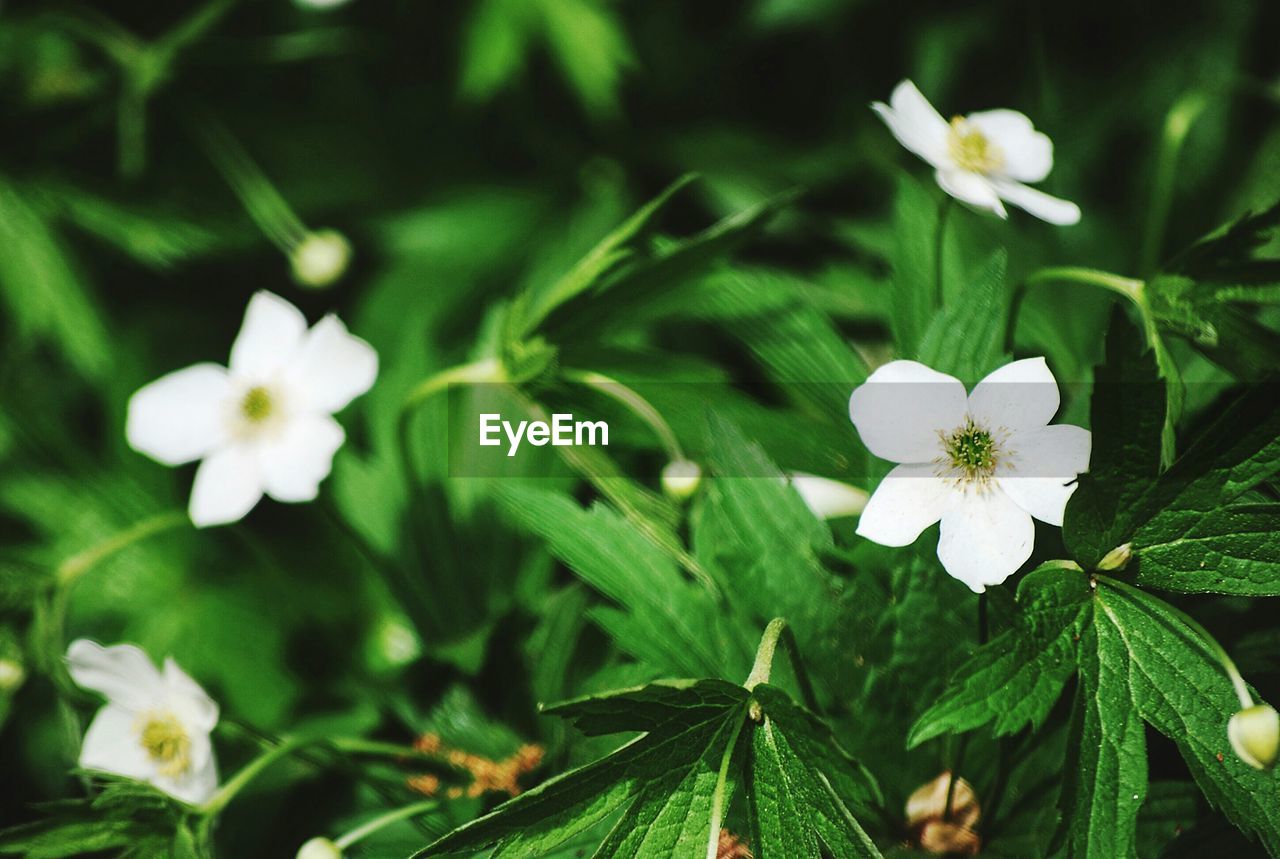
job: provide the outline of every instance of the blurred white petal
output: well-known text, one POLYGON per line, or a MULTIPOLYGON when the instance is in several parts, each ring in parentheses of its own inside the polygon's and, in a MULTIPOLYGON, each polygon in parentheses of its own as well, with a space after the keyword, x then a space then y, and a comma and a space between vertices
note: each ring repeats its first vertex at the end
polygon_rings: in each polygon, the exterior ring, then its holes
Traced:
POLYGON ((343 429, 332 417, 325 415, 305 415, 291 420, 281 434, 260 446, 258 453, 264 489, 274 499, 284 502, 299 502, 312 500, 317 496, 320 482, 331 472, 333 456, 343 443, 345 436, 343 429))
POLYGON ((216 725, 219 715, 219 707, 196 682, 170 657, 165 660, 162 674, 167 693, 167 700, 183 721, 195 731, 208 733, 216 725))
POLYGON ((202 363, 169 374, 141 388, 129 400, 126 427, 126 439, 132 448, 166 465, 175 466, 200 459, 225 441, 229 424, 227 410, 233 386, 225 369, 210 363, 202 363))
POLYGON ((1001 218, 1007 218, 1007 213, 991 181, 982 175, 961 169, 940 169, 935 172, 935 179, 943 190, 960 201, 979 209, 992 212, 1001 218))
POLYGON ((994 180, 997 193, 1006 201, 1049 223, 1062 226, 1069 226, 1078 223, 1081 217, 1081 211, 1076 204, 1050 195, 1017 182, 1006 180, 994 180))
POLYGON ((230 369, 237 376, 255 380, 260 380, 273 374, 295 357, 302 344, 307 327, 306 319, 299 309, 286 300, 267 291, 258 291, 250 299, 241 329, 232 347, 230 358, 230 369))
POLYGON ((331 414, 342 409, 356 397, 368 391, 375 381, 378 370, 378 355, 367 342, 348 333, 344 324, 335 316, 330 315, 323 318, 307 335, 298 356, 288 369, 288 379, 296 388, 307 407, 331 414))
POLYGON ((147 781, 155 774, 156 765, 142 745, 137 732, 138 713, 112 704, 100 709, 93 719, 84 737, 78 762, 81 768, 106 772, 147 781))
POLYGON ((244 517, 259 501, 263 493, 262 479, 254 452, 245 445, 234 445, 216 452, 202 462, 196 473, 189 508, 191 519, 198 528, 235 522, 244 517))
POLYGON ((868 501, 868 493, 860 488, 849 484, 813 475, 801 473, 794 473, 789 476, 789 481, 811 512, 820 519, 830 519, 860 515, 868 501))
POLYGON ((972 113, 965 117, 966 121, 977 128, 1002 154, 1002 163, 996 173, 1021 182, 1039 182, 1047 177, 1052 168, 1053 160, 1053 144, 1046 135, 1035 130, 1030 119, 1020 112, 1006 109, 998 109, 972 113))
POLYGON ((105 647, 86 639, 77 639, 70 644, 66 656, 68 672, 74 682, 83 688, 97 692, 105 697, 113 704, 132 709, 144 709, 163 695, 163 682, 160 673, 145 652, 135 645, 122 644, 105 647))

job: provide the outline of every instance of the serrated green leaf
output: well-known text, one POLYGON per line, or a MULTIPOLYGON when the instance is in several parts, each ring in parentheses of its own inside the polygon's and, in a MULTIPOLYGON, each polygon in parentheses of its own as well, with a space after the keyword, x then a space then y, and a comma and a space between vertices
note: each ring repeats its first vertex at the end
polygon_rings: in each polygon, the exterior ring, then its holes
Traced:
POLYGON ((1071 765, 1061 801, 1066 825, 1065 842, 1067 857, 1111 857, 1125 859, 1136 856, 1136 823, 1147 787, 1147 765, 1144 729, 1139 712, 1132 699, 1126 665, 1130 658, 1120 631, 1104 623, 1095 623, 1085 628, 1078 649, 1080 679, 1068 753, 1071 765))
POLYGON ((963 732, 994 720, 993 732, 998 736, 1011 734, 1030 724, 1033 728, 1042 724, 1076 667, 1075 656, 1076 644, 1090 619, 1089 599, 1091 595, 1086 577, 1072 563, 1050 562, 1029 573, 1019 586, 1018 598, 1021 609, 1010 629, 982 647, 952 675, 947 691, 915 722, 908 739, 911 748, 941 734, 963 732))
POLYGON ((601 504, 585 511, 564 495, 522 486, 507 486, 498 495, 504 509, 525 528, 546 540, 549 549, 585 582, 621 607, 622 612, 594 611, 591 618, 608 630, 624 650, 660 671, 680 675, 714 675, 744 671, 750 660, 750 644, 733 633, 709 591, 685 577, 673 560, 616 513, 601 504))
POLYGON ((1179 535, 1163 542, 1153 542, 1140 531, 1135 540, 1133 581, 1139 585, 1183 592, 1271 596, 1280 595, 1280 504, 1235 504, 1210 511, 1179 535))

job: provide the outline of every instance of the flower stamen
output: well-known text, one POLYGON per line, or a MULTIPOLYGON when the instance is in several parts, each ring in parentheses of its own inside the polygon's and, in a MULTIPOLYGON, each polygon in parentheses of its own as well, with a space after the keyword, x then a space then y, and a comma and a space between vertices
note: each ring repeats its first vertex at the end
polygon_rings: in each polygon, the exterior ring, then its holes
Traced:
POLYGON ((182 723, 170 713, 160 713, 147 716, 139 735, 141 745, 153 761, 157 763, 161 774, 170 777, 175 777, 186 772, 191 767, 191 738, 182 723))
POLYGON ((999 439, 989 430, 974 423, 972 419, 966 419, 966 423, 950 433, 941 433, 944 456, 939 463, 950 476, 965 484, 975 483, 984 484, 992 477, 1001 458, 1002 449, 999 439))
POLYGON ((948 137, 948 149, 957 166, 967 171, 984 174, 990 173, 1000 168, 1004 162, 1003 152, 980 130, 965 118, 957 116, 951 120, 948 137))
POLYGON ((275 410, 275 405, 270 391, 265 386, 255 386, 246 393, 241 402, 241 413, 246 420, 254 424, 259 424, 270 418, 275 410))

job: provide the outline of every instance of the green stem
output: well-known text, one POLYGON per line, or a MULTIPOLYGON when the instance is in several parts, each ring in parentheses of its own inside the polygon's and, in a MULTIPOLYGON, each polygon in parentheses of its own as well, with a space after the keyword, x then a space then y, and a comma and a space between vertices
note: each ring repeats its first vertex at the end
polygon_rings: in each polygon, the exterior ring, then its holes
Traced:
POLYGON ((769 683, 773 661, 779 642, 783 645, 787 651, 803 699, 807 707, 816 712, 819 708, 815 691, 801 660, 794 634, 783 618, 775 618, 768 624, 759 644, 751 672, 744 685, 748 691, 754 690, 757 685, 769 683))
POLYGON ((369 821, 339 837, 333 843, 338 849, 343 851, 368 836, 388 826, 406 819, 437 809, 440 804, 438 800, 426 800, 397 809, 392 810, 369 821))
POLYGON ((1194 91, 1184 95, 1175 102, 1166 116, 1157 158, 1151 198, 1147 210, 1147 219, 1139 261, 1139 270, 1146 275, 1153 273, 1159 260, 1176 182, 1179 157, 1189 131, 1209 102, 1203 93, 1194 91))
POLYGON ((169 511, 141 521, 79 553, 75 554, 61 562, 55 570, 55 580, 58 587, 68 587, 96 565, 140 541, 162 532, 189 524, 190 520, 185 512, 169 511))
MULTIPOLYGON (((945 798, 943 819, 948 821, 952 818, 954 796, 959 770, 963 764, 966 752, 968 737, 968 733, 960 734, 957 750, 951 768, 951 773, 945 798)), ((977 613, 978 641, 979 648, 987 642, 989 635, 988 604, 988 594, 984 591, 978 595, 977 613)))
POLYGON ((731 735, 723 753, 718 771, 716 784, 713 795, 713 801, 708 829, 708 837, 706 859, 717 859, 719 846, 719 836, 724 815, 728 792, 727 787, 728 775, 737 742, 746 723, 746 719, 739 719, 735 722, 731 735))
POLYGON ((684 454, 677 438, 667 422, 651 404, 633 389, 614 379, 597 372, 571 369, 564 369, 561 374, 566 380, 587 386, 608 396, 626 407, 653 430, 658 437, 666 452, 668 459, 672 461, 684 460, 684 454))
POLYGON ((1054 282, 1069 282, 1098 287, 1123 295, 1141 307, 1145 306, 1144 281, 1090 268, 1089 267, 1052 267, 1039 270, 1027 277, 1025 282, 1027 286, 1031 286, 1054 282))
POLYGON ((227 781, 222 786, 206 803, 199 807, 199 811, 203 817, 211 818, 220 814, 239 792, 261 773, 275 763, 314 741, 299 738, 285 740, 270 748, 246 765, 227 781))

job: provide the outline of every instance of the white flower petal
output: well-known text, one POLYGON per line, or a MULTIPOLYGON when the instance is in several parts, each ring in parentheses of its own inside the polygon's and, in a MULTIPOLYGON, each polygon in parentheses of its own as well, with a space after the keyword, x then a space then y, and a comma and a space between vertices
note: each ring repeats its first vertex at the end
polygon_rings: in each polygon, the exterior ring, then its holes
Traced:
POLYGON ((933 466, 929 464, 906 464, 897 466, 885 477, 867 502, 858 524, 857 533, 879 544, 889 546, 906 546, 914 542, 924 530, 941 518, 951 502, 955 491, 950 484, 934 475, 933 466))
POLYGON ((192 805, 200 805, 210 799, 217 789, 218 773, 215 760, 208 750, 208 736, 193 738, 193 755, 196 751, 196 746, 202 743, 206 750, 204 764, 199 766, 193 765, 191 769, 177 777, 158 775, 149 780, 154 786, 180 800, 192 805))
POLYGON ((253 450, 242 444, 219 450, 203 461, 197 470, 189 506, 189 513, 194 524, 201 527, 231 523, 243 518, 259 501, 263 493, 263 485, 258 463, 253 450))
POLYGON ((811 512, 820 519, 829 519, 860 515, 868 501, 868 494, 858 487, 841 482, 817 476, 800 473, 795 473, 789 476, 789 481, 811 512))
POLYGON ((1003 429, 1011 434, 1022 433, 1045 427, 1056 413, 1060 404, 1060 395, 1056 381, 1043 356, 1012 362, 992 372, 977 384, 968 399, 968 412, 975 422, 992 431, 1003 429))
POLYGON ((1011 179, 1023 182, 1038 182, 1046 178, 1053 167, 1053 144, 1046 135, 1035 130, 1030 119, 1018 111, 1002 109, 971 113, 965 120, 976 127, 1000 152, 1003 157, 1003 162, 996 172, 1011 179))
POLYGON ((69 674, 77 685, 103 695, 114 705, 135 710, 143 709, 152 704, 163 695, 162 677, 146 653, 135 645, 123 644, 105 647, 86 639, 77 639, 69 646, 66 659, 69 674))
POLYGON ((170 657, 165 660, 163 671, 163 678, 167 693, 168 704, 182 720, 195 733, 207 733, 212 730, 218 721, 219 707, 196 682, 170 657))
POLYGON ((308 407, 331 414, 342 409, 356 397, 368 391, 375 381, 378 370, 378 355, 367 342, 348 333, 344 324, 335 316, 329 315, 322 319, 308 334, 296 359, 289 367, 289 377, 308 407))
POLYGON ((331 472, 333 456, 343 443, 345 434, 341 426, 329 415, 306 415, 293 419, 279 436, 263 444, 258 450, 265 490, 274 499, 284 502, 299 502, 312 500, 317 496, 320 482, 331 472))
POLYGON ((126 427, 126 439, 132 448, 166 465, 176 466, 199 459, 224 442, 227 433, 226 404, 232 386, 226 369, 211 363, 202 363, 168 374, 138 390, 129 400, 126 427))
POLYGON ((1003 219, 1007 218, 1007 213, 991 181, 979 174, 959 169, 941 169, 935 170, 935 178, 941 188, 955 198, 978 209, 991 212, 1003 219))
POLYGON ((150 780, 155 774, 155 764, 141 744, 137 731, 139 716, 135 711, 109 704, 98 711, 85 734, 78 761, 80 768, 105 772, 142 780, 150 780))
POLYGON ((896 86, 891 96, 889 106, 879 101, 873 104, 872 109, 881 117, 895 137, 902 145, 935 167, 951 164, 947 146, 948 124, 911 81, 905 79, 896 86))
POLYGON ((999 584, 1015 572, 1030 557, 1034 542, 1034 527, 1031 515, 1021 508, 1000 489, 992 487, 982 491, 971 489, 956 499, 942 516, 938 556, 947 572, 967 585, 976 593, 984 592, 986 586, 999 584))
POLYGON ((259 291, 252 296, 248 305, 242 326, 232 347, 229 367, 236 376, 257 381, 270 376, 295 357, 302 343, 307 327, 306 319, 299 309, 286 300, 266 291, 259 291))
POLYGON ((994 179, 996 193, 1006 201, 1045 221, 1056 225, 1069 226, 1078 223, 1081 217, 1081 211, 1076 204, 1050 195, 1014 181, 994 179))
POLYGON ((1056 526, 1062 526, 1066 503, 1076 488, 1075 477, 1087 470, 1091 451, 1091 434, 1082 428, 1070 425, 1055 425, 1014 435, 1008 442, 1010 451, 997 468, 997 479, 1002 489, 1021 507, 1037 519, 1056 526))
POLYGON ((881 366, 851 394, 850 416, 865 445, 877 457, 895 462, 931 462, 941 454, 940 432, 950 432, 964 423, 967 393, 961 382, 915 361, 899 360, 881 366))

